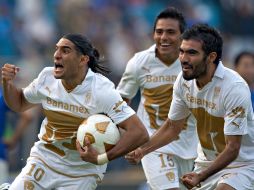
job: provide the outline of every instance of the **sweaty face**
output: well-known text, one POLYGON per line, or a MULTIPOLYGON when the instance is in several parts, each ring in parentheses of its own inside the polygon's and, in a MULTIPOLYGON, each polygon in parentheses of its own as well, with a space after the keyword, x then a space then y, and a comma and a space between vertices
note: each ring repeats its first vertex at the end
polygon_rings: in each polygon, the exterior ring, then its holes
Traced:
POLYGON ((194 40, 183 40, 181 45, 180 47, 180 51, 179 58, 181 63, 183 75, 183 78, 186 80, 198 79, 201 78, 206 75, 207 71, 207 58, 205 55, 204 51, 202 50, 202 46, 201 42, 194 40))
POLYGON ((180 42, 180 36, 181 34, 178 20, 173 19, 169 18, 165 18, 167 19, 159 19, 157 22, 154 33, 153 37, 156 44, 157 52, 157 56, 162 60, 168 57, 176 56, 178 57, 180 42))
POLYGON ((75 48, 75 46, 72 42, 67 39, 63 38, 62 37, 56 45, 56 49, 54 55, 54 63, 55 67, 54 72, 54 77, 58 79, 71 80, 76 78, 78 70, 78 65, 80 61, 80 55, 75 48))

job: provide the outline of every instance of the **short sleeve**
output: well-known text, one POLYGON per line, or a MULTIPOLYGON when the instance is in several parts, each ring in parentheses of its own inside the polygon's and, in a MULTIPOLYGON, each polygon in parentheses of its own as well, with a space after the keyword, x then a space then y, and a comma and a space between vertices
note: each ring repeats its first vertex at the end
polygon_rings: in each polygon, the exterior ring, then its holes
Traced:
POLYGON ((127 119, 134 114, 135 114, 135 111, 129 106, 127 104, 122 98, 118 91, 114 88, 114 84, 113 83, 111 84, 103 85, 102 92, 103 93, 97 93, 100 94, 100 97, 96 97, 98 98, 98 104, 97 104, 101 109, 99 110, 102 110, 104 114, 105 113, 117 124, 118 124, 127 119))
POLYGON ((129 60, 126 67, 125 72, 124 72, 119 84, 118 85, 117 89, 121 95, 121 96, 125 98, 132 99, 136 94, 139 88, 139 84, 137 80, 136 57, 135 55, 133 58, 129 60))
POLYGON ((45 82, 46 78, 46 73, 50 71, 46 68, 39 74, 37 78, 32 81, 27 87, 23 88, 24 97, 25 97, 27 101, 34 104, 39 103, 41 103, 41 98, 38 92, 44 82, 45 82))
POLYGON ((247 126, 247 120, 248 114, 250 110, 251 99, 250 98, 250 91, 248 87, 248 86, 241 82, 238 82, 231 86, 224 98, 224 108, 226 112, 224 119, 225 120, 224 129, 224 134, 227 135, 242 135, 247 134, 248 131, 247 126))

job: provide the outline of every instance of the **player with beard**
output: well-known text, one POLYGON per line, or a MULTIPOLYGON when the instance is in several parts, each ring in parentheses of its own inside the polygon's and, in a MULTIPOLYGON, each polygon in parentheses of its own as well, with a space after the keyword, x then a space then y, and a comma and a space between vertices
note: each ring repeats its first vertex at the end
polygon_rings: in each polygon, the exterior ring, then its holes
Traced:
POLYGON ((183 183, 189 189, 210 190, 214 189, 219 190, 252 190, 254 182, 254 128, 253 113, 251 104, 250 91, 246 82, 234 71, 228 68, 224 67, 221 61, 223 41, 219 32, 215 29, 207 25, 201 24, 196 24, 183 33, 179 57, 182 67, 182 71, 178 76, 174 86, 173 98, 169 113, 168 118, 164 124, 145 145, 134 154, 128 155, 128 159, 134 161, 166 144, 173 141, 182 129, 183 124, 186 118, 191 114, 195 116, 197 123, 197 129, 200 142, 198 149, 198 157, 195 162, 195 167, 194 172, 185 173, 181 178, 183 183))
MULTIPOLYGON (((185 20, 181 12, 171 6, 159 13, 154 23, 153 36, 155 44, 148 49, 137 53, 130 60, 127 65, 126 69, 118 86, 117 89, 125 100, 128 102, 133 98, 140 88, 141 98, 137 113, 144 124, 151 137, 160 127, 167 118, 168 113, 172 99, 173 85, 181 69, 181 65, 178 58, 179 54, 179 48, 181 41, 180 37, 185 29, 185 20)), ((194 160, 197 155, 197 138, 194 117, 190 115, 183 125, 184 130, 180 134, 175 136, 175 141, 167 145, 144 156, 142 160, 142 164, 147 181, 150 188, 155 190, 166 189, 185 189, 183 185, 179 183, 179 177, 185 173, 192 171, 194 160)))

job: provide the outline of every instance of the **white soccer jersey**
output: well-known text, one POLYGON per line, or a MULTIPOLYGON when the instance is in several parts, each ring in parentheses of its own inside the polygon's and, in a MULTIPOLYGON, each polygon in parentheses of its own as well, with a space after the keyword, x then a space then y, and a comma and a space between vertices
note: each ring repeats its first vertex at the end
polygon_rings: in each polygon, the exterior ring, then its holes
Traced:
POLYGON ((135 113, 122 99, 120 95, 114 88, 114 84, 105 77, 99 74, 94 73, 89 69, 86 77, 83 82, 70 92, 67 92, 60 79, 55 79, 53 75, 53 67, 49 67, 44 69, 34 81, 27 87, 23 90, 25 98, 32 103, 41 103, 46 116, 41 125, 39 136, 40 141, 36 142, 31 151, 31 155, 30 156, 38 158, 55 171, 70 176, 82 176, 96 174, 102 177, 102 173, 105 172, 106 164, 101 166, 82 161, 78 152, 76 149, 76 136, 77 130, 81 122, 89 116, 98 113, 103 113, 107 115, 117 124, 125 120, 135 113))
MULTIPOLYGON (((181 66, 179 60, 176 60, 172 65, 168 66, 162 63, 155 55, 155 45, 146 50, 138 53, 128 62, 126 69, 120 82, 117 88, 123 98, 132 99, 140 88, 141 94, 141 99, 137 113, 140 118, 146 127, 150 136, 154 134, 156 131, 163 123, 167 119, 168 113, 172 99, 173 85, 178 75, 181 70, 181 66)), ((186 159, 197 157, 197 136, 193 135, 196 130, 193 116, 188 119, 188 125, 186 125, 186 129, 181 132, 179 139, 159 149, 160 152, 174 154, 186 159)))
POLYGON ((245 81, 235 72, 227 68, 220 62, 211 81, 201 89, 197 87, 195 79, 188 81, 184 80, 181 72, 179 75, 174 86, 174 92, 169 117, 173 120, 178 120, 187 116, 191 113, 194 115, 197 121, 197 129, 201 145, 197 162, 201 162, 206 163, 215 159, 218 154, 222 152, 225 147, 225 140, 224 135, 242 135, 241 147, 238 158, 230 165, 240 165, 249 162, 254 162, 254 125, 252 108, 251 106, 250 91, 245 81))

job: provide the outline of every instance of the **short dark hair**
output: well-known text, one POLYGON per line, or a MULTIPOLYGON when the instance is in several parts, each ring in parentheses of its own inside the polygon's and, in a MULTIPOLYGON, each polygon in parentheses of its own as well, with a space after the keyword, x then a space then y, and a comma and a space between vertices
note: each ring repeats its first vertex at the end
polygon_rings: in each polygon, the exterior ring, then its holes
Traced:
POLYGON ((234 60, 234 66, 237 67, 238 66, 240 61, 243 56, 249 56, 253 58, 253 64, 254 62, 254 53, 253 53, 249 51, 243 51, 238 54, 237 55, 234 60))
POLYGON ((220 33, 214 28, 206 24, 195 24, 184 32, 182 35, 182 39, 185 40, 194 39, 202 42, 202 48, 207 56, 209 54, 212 52, 216 52, 217 54, 217 56, 214 62, 216 64, 218 64, 221 59, 222 55, 223 40, 220 33))
POLYGON ((167 8, 160 12, 158 16, 156 18, 154 24, 154 29, 153 27, 154 31, 155 31, 158 20, 163 19, 171 18, 172 19, 178 20, 179 24, 180 32, 183 33, 186 27, 186 23, 185 19, 183 15, 179 10, 174 7, 167 7, 167 8))
POLYGON ((99 51, 95 48, 94 48, 92 44, 88 39, 88 38, 83 35, 79 34, 74 34, 70 33, 72 34, 67 34, 62 37, 69 40, 75 45, 76 50, 82 54, 85 55, 89 56, 89 59, 88 66, 93 72, 98 73, 105 74, 109 73, 109 72, 108 68, 107 68, 101 64, 104 61, 100 60, 100 56, 99 51))

